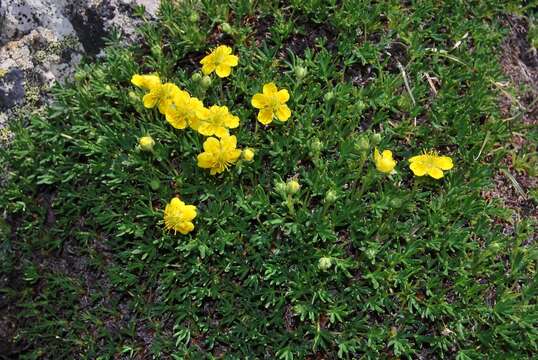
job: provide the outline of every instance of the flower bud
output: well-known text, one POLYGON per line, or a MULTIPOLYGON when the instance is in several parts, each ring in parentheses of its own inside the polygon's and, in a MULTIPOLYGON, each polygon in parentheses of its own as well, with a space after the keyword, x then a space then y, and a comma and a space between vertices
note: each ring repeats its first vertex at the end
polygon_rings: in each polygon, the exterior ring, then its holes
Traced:
POLYGON ((253 160, 254 156, 255 155, 253 150, 251 148, 247 148, 242 151, 242 156, 244 160, 249 162, 253 160))
POLYGON ((231 34, 233 33, 233 29, 231 25, 229 23, 225 22, 221 24, 221 28, 223 32, 227 34, 231 34))
POLYGON ((158 179, 152 179, 150 182, 150 186, 153 191, 157 191, 160 187, 160 183, 158 179))
POLYGON ((328 190, 325 195, 325 203, 329 204, 333 204, 337 199, 337 193, 333 190, 328 190))
POLYGON ((369 142, 368 137, 363 135, 356 141, 354 146, 357 151, 368 151, 370 147, 370 143, 369 142))
POLYGON ((311 140, 310 144, 310 148, 312 152, 312 153, 320 155, 319 154, 322 149, 323 145, 323 143, 317 138, 315 138, 311 140))
POLYGON ((202 77, 200 84, 204 89, 206 89, 210 87, 212 82, 211 77, 207 75, 206 75, 202 77))
POLYGON ((151 47, 151 52, 154 56, 158 57, 162 55, 162 51, 160 45, 155 45, 151 47))
POLYGON ((372 134, 370 141, 371 140, 373 146, 376 146, 381 142, 382 138, 381 134, 377 133, 372 134))
POLYGON ((333 91, 331 91, 327 92, 324 96, 324 100, 328 102, 332 101, 334 99, 335 95, 333 91))
POLYGON ((332 265, 332 259, 329 257, 321 257, 319 260, 318 264, 318 268, 323 271, 325 271, 329 269, 332 265))
POLYGON ((189 17, 189 21, 193 23, 197 22, 199 19, 199 17, 198 13, 194 12, 192 12, 189 17))
POLYGON ((294 69, 295 75, 298 80, 303 80, 301 79, 305 78, 308 73, 308 71, 305 67, 301 66, 296 66, 294 69))
POLYGON ((198 72, 194 72, 196 73, 193 73, 191 77, 192 81, 197 82, 201 81, 202 79, 202 75, 198 72))
POLYGON ((135 104, 140 102, 141 100, 139 96, 133 91, 129 91, 128 96, 131 103, 135 104))
POLYGON ((139 146, 142 151, 151 152, 153 151, 153 148, 155 144, 155 142, 151 136, 144 136, 139 139, 139 146))
POLYGON ((276 192, 284 196, 286 194, 287 190, 286 184, 282 182, 279 182, 275 184, 275 192, 276 192))
POLYGON ((300 190, 301 186, 296 180, 289 180, 286 184, 286 191, 290 194, 295 194, 300 190))

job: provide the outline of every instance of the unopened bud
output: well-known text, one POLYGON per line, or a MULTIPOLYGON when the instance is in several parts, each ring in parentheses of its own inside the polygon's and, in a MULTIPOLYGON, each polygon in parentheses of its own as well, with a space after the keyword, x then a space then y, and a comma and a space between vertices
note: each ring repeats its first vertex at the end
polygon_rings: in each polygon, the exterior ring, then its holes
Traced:
POLYGON ((144 136, 139 139, 139 146, 142 151, 151 152, 153 151, 153 148, 155 144, 155 142, 151 136, 144 136))
POLYGON ((324 100, 328 102, 333 100, 335 96, 334 92, 332 91, 327 92, 324 96, 324 100))
POLYGON ((210 77, 207 75, 205 75, 201 80, 201 81, 200 85, 204 88, 206 89, 210 87, 212 82, 211 77, 210 77))
POLYGON ((328 190, 326 193, 325 198, 325 202, 328 204, 330 204, 334 203, 337 199, 337 193, 333 190, 328 190))
POLYGON ((254 156, 255 155, 253 150, 249 148, 247 148, 242 151, 242 156, 244 160, 249 162, 253 160, 254 156))
POLYGON ((329 257, 321 257, 319 260, 318 264, 318 268, 323 271, 325 271, 329 269, 332 265, 332 259, 329 257))
POLYGON ((355 149, 359 151, 365 151, 369 150, 370 146, 369 141, 367 136, 362 136, 356 141, 355 145, 355 149))
POLYGON ((286 184, 286 189, 289 194, 295 194, 299 191, 301 187, 299 183, 295 180, 289 180, 286 184))
POLYGON ((301 66, 297 66, 294 68, 295 76, 296 76, 298 80, 303 80, 301 79, 305 78, 308 73, 308 71, 305 67, 301 66))
POLYGON ((233 33, 233 29, 231 25, 229 23, 225 22, 221 24, 221 28, 224 33, 231 34, 233 33))
POLYGON ((381 142, 382 138, 381 134, 377 133, 374 133, 371 137, 371 141, 374 147, 375 146, 376 146, 381 142))

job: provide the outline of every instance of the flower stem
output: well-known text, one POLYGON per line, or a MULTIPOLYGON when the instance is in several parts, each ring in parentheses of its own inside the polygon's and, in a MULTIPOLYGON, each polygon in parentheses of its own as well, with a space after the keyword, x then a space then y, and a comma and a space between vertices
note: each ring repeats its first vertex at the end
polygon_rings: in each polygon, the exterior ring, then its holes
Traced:
POLYGON ((295 215, 294 205, 293 200, 291 194, 288 194, 286 199, 286 203, 288 208, 288 210, 291 215, 295 215))

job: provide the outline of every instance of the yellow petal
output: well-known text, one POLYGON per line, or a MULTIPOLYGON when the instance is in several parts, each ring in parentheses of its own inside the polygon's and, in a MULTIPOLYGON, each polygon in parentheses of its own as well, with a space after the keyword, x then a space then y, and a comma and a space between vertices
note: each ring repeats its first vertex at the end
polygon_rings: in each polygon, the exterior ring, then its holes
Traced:
POLYGON ((443 177, 444 175, 442 170, 436 167, 430 167, 427 172, 428 172, 428 175, 435 179, 439 179, 443 177))
POLYGON ((181 129, 185 129, 187 126, 186 118, 180 115, 176 112, 172 110, 168 110, 165 114, 166 119, 174 128, 181 129))
POLYGON ((184 205, 184 203, 179 197, 175 197, 170 201, 170 205, 172 205, 174 207, 179 207, 184 205))
POLYGON ((453 162, 451 158, 447 156, 439 156, 434 159, 434 165, 438 167, 443 170, 449 170, 453 168, 453 162))
POLYGON ((194 228, 194 227, 193 223, 189 221, 185 221, 177 225, 177 229, 173 229, 178 231, 182 234, 185 235, 192 231, 194 228))
POLYGON ((276 117, 281 121, 287 121, 291 115, 291 111, 287 105, 283 105, 279 107, 276 113, 276 117))
POLYGON ((221 140, 221 144, 223 149, 225 149, 225 151, 230 151, 236 148, 237 144, 237 139, 235 135, 230 136, 224 137, 221 140))
POLYGON ((241 150, 237 149, 235 149, 227 154, 227 159, 228 161, 233 163, 237 161, 237 160, 241 155, 241 150))
POLYGON ((231 72, 231 67, 227 65, 223 64, 221 64, 216 67, 216 74, 221 78, 223 78, 229 76, 231 72))
POLYGON ((198 127, 197 131, 201 134, 205 136, 212 136, 215 132, 215 126, 206 122, 201 122, 199 126, 198 127))
POLYGON ((268 95, 276 93, 278 91, 276 85, 272 82, 268 83, 263 86, 263 93, 264 95, 268 95))
POLYGON ((393 156, 392 151, 388 150, 384 150, 382 154, 382 157, 388 159, 392 160, 393 158, 393 156))
POLYGON ((414 174, 414 175, 419 176, 424 176, 426 173, 426 169, 422 163, 418 161, 417 161, 410 163, 410 168, 414 174))
POLYGON ((153 89, 161 84, 159 76, 155 75, 140 75, 136 74, 132 76, 131 82, 136 86, 147 90, 151 90, 153 89))
POLYGON ((223 62, 224 66, 225 65, 233 67, 238 65, 239 58, 237 56, 233 55, 227 55, 223 62))
POLYGON ((278 100, 280 103, 284 103, 288 101, 290 97, 288 90, 284 89, 277 91, 277 96, 278 100))
POLYGON ((215 69, 215 64, 211 62, 210 63, 204 64, 202 67, 202 71, 204 75, 208 75, 214 71, 215 69))
POLYGON ((201 65, 205 65, 214 62, 212 61, 213 59, 213 55, 211 54, 206 55, 203 59, 202 57, 202 60, 200 62, 201 65))
POLYGON ((183 208, 183 216, 186 221, 190 221, 196 217, 197 215, 197 210, 195 206, 191 205, 185 205, 183 208))
POLYGON ((228 130, 226 128, 219 126, 214 128, 214 135, 215 135, 220 138, 223 138, 228 136, 229 134, 228 130))
POLYGON ((143 101, 144 107, 149 108, 154 108, 157 103, 159 99, 157 94, 154 92, 150 92, 143 97, 143 101))
POLYGON ((233 115, 229 115, 225 117, 225 122, 226 127, 233 129, 233 128, 237 128, 239 125, 240 120, 239 117, 233 115))
POLYGON ((224 45, 219 45, 221 46, 217 47, 216 51, 222 52, 224 55, 228 55, 232 53, 232 48, 228 46, 224 45))
POLYGON ((197 165, 201 168, 212 168, 214 164, 215 163, 213 154, 208 152, 200 153, 197 157, 197 165))
POLYGON ((267 106, 267 98, 263 94, 257 93, 252 98, 251 103, 254 108, 261 109, 267 106))
POLYGON ((428 155, 416 155, 418 156, 414 156, 408 159, 408 161, 412 163, 413 162, 419 162, 424 161, 427 156, 428 155))
POLYGON ((378 149, 376 147, 374 150, 374 160, 376 163, 381 160, 381 155, 378 149))
POLYGON ((211 137, 207 139, 206 140, 203 145, 204 151, 211 153, 219 153, 220 151, 220 143, 218 139, 211 137))
POLYGON ((268 108, 263 108, 265 109, 260 110, 258 114, 257 119, 264 125, 266 125, 272 122, 273 117, 273 113, 272 109, 268 108))

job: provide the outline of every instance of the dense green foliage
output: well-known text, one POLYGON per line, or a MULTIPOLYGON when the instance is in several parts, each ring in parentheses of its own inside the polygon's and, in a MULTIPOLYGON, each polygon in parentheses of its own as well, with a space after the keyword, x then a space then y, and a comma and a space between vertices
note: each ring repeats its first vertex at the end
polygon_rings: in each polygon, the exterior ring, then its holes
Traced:
POLYGON ((500 70, 497 50, 504 36, 497 17, 511 9, 497 1, 435 1, 405 2, 294 0, 284 8, 273 2, 234 1, 230 3, 208 0, 179 5, 164 1, 159 21, 142 27, 144 43, 126 48, 113 36, 103 60, 80 67, 73 84, 56 89, 48 115, 17 126, 15 142, 3 154, 12 178, 0 194, 0 204, 9 219, 2 227, 0 275, 11 279, 0 293, 18 324, 14 340, 24 358, 111 358, 115 356, 169 358, 266 358, 271 359, 336 358, 432 358, 483 359, 486 353, 492 358, 529 358, 538 351, 536 244, 527 242, 536 225, 526 218, 512 224, 515 232, 505 235, 501 229, 511 221, 510 211, 482 196, 507 153, 505 144, 519 125, 502 119, 498 105, 500 70), (210 104, 226 105, 242 119, 237 133, 239 146, 256 148, 255 162, 241 164, 215 178, 195 165, 204 138, 191 130, 174 130, 156 110, 143 109, 139 91, 130 84, 132 74, 156 72, 210 104), (292 117, 287 123, 262 127, 249 100, 269 80, 290 90, 292 117), (214 80, 206 93, 191 77, 204 54, 220 42, 231 45, 241 61, 229 78, 214 80), (195 231, 184 237, 163 232, 162 210, 175 194, 199 208, 195 231), (456 166, 442 179, 414 178, 405 159, 431 148, 453 158, 456 166), (389 177, 376 172, 369 155, 356 146, 376 133, 381 135, 380 149, 392 149, 398 162, 397 173, 389 177), (275 183, 295 176, 301 186, 292 212, 275 189, 275 183), (148 133, 156 140, 155 155, 136 151, 137 138, 148 133), (331 257, 331 267, 324 272, 318 265, 321 257, 331 257), (304 79, 296 77, 299 66, 308 70, 304 79), (329 190, 337 194, 334 203, 325 199, 329 190))

